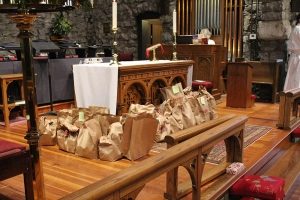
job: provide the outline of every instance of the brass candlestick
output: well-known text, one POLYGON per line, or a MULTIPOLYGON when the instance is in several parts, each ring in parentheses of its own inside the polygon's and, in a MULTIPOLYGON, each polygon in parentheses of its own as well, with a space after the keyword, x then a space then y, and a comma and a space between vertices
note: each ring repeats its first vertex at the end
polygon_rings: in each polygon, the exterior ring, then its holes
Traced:
POLYGON ((173 32, 174 41, 173 44, 173 52, 172 61, 174 61, 178 60, 177 57, 177 45, 176 36, 176 32, 173 32))
POLYGON ((115 28, 112 28, 113 38, 113 47, 112 51, 113 59, 110 64, 113 65, 111 64, 115 64, 119 65, 120 63, 118 61, 117 46, 118 44, 116 39, 117 35, 117 30, 119 29, 115 28))

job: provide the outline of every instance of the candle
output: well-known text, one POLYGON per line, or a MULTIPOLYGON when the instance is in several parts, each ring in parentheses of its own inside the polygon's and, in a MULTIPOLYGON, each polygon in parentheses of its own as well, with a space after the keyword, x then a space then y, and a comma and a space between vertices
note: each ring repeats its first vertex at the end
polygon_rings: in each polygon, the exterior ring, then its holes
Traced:
POLYGON ((112 5, 112 29, 117 29, 117 4, 116 0, 113 0, 112 5))
POLYGON ((177 19, 176 21, 177 15, 176 11, 174 8, 173 15, 173 33, 176 33, 177 31, 177 19))

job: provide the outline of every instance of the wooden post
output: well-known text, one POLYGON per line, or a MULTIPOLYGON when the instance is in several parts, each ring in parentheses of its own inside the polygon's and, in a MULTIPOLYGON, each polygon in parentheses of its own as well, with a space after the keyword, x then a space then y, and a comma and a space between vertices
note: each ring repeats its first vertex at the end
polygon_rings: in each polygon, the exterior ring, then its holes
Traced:
POLYGON ((33 165, 35 181, 35 192, 37 199, 45 199, 44 183, 42 166, 40 160, 39 138, 39 134, 37 131, 37 127, 36 120, 37 116, 36 111, 36 96, 35 85, 34 72, 32 62, 32 51, 31 38, 33 35, 30 31, 34 22, 38 16, 35 14, 30 14, 25 11, 22 13, 9 16, 17 25, 17 27, 20 31, 18 36, 20 39, 21 48, 22 66, 23 74, 24 94, 26 106, 27 132, 25 137, 29 145, 31 157, 33 158, 33 165))

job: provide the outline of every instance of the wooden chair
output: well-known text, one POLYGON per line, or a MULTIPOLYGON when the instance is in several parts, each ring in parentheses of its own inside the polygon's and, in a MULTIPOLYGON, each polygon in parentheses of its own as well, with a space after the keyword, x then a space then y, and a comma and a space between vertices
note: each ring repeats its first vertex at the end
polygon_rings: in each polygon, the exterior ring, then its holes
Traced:
POLYGON ((20 174, 23 174, 24 178, 24 183, 26 200, 34 200, 33 183, 33 175, 32 164, 30 155, 29 150, 25 150, 25 146, 21 145, 11 142, 3 140, 0 140, 0 181, 7 179, 20 174))

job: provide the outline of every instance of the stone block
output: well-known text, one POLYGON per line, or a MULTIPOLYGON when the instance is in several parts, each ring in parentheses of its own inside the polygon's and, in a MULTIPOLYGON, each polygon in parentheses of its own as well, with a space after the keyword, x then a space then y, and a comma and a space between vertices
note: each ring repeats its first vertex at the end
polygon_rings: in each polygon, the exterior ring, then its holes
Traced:
POLYGON ((258 25, 258 37, 259 39, 270 40, 283 39, 287 39, 291 31, 291 26, 289 22, 290 21, 285 20, 283 21, 260 21, 258 25))

